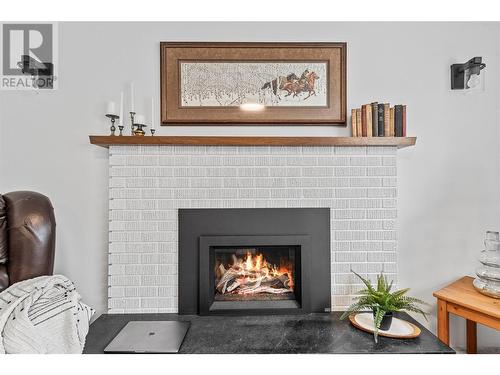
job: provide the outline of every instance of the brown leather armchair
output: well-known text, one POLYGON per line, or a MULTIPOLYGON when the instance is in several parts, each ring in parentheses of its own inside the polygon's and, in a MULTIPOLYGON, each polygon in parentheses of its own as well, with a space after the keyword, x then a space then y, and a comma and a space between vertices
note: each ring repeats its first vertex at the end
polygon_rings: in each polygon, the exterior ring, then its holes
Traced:
POLYGON ((41 194, 29 191, 15 191, 0 196, 0 292, 16 282, 39 276, 53 274, 55 247, 55 220, 53 207, 49 199, 41 194))

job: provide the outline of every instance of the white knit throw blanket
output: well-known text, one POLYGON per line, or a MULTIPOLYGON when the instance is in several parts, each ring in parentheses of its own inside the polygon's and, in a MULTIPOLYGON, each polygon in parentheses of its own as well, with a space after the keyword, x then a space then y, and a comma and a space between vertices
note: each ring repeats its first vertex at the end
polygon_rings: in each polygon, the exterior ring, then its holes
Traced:
POLYGON ((91 318, 94 310, 80 301, 81 297, 76 291, 73 283, 63 275, 39 277, 17 283, 0 293, 0 353, 82 353, 91 318))

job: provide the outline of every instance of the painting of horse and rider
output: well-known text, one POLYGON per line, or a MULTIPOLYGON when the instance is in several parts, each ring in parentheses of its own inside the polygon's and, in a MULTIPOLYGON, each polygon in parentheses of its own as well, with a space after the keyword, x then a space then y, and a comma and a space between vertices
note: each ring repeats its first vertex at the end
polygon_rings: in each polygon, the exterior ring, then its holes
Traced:
POLYGON ((238 106, 247 103, 255 103, 267 106, 314 107, 327 106, 328 93, 328 64, 324 62, 295 62, 291 63, 269 62, 187 62, 180 65, 181 84, 181 104, 186 107, 195 106, 223 107, 238 106))

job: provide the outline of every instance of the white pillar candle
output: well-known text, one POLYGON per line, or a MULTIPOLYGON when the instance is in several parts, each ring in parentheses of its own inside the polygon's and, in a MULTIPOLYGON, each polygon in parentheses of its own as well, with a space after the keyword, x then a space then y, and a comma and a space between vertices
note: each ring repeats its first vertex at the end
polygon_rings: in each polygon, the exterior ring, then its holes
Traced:
POLYGON ((154 97, 152 97, 151 100, 151 129, 155 129, 155 124, 154 107, 154 97))
POLYGON ((124 95, 123 91, 121 91, 120 96, 120 101, 119 124, 121 127, 124 123, 123 105, 124 99, 124 95))
POLYGON ((145 118, 144 115, 137 114, 136 116, 135 114, 135 123, 138 124, 143 124, 144 126, 145 122, 145 118))
POLYGON ((107 105, 107 110, 106 114, 109 114, 116 115, 116 107, 115 102, 111 101, 109 101, 107 105))
POLYGON ((130 86, 130 105, 131 107, 130 112, 135 112, 134 94, 134 83, 132 82, 130 86))

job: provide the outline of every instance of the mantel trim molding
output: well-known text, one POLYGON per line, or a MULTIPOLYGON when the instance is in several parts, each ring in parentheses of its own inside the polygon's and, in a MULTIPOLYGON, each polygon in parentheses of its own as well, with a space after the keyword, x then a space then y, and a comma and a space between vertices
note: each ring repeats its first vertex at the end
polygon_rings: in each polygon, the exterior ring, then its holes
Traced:
POLYGON ((112 145, 170 145, 201 146, 336 146, 340 147, 373 146, 394 146, 401 148, 412 146, 416 144, 416 137, 288 137, 266 136, 155 136, 113 136, 89 135, 90 143, 96 145, 107 148, 112 145))

